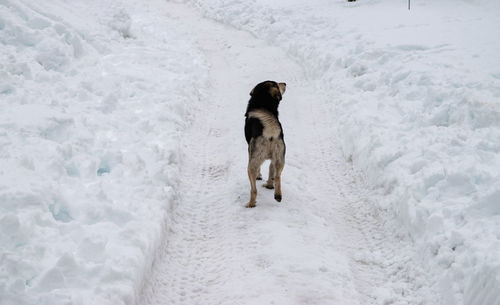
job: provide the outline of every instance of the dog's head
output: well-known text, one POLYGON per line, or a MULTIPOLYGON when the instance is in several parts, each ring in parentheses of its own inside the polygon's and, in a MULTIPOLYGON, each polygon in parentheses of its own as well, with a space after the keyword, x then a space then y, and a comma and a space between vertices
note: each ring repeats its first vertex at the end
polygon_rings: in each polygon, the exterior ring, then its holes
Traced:
POLYGON ((282 100, 282 96, 284 93, 286 89, 286 83, 282 82, 283 83, 278 83, 274 81, 265 81, 260 83, 253 88, 250 93, 250 96, 257 98, 262 97, 271 97, 278 102, 282 100))

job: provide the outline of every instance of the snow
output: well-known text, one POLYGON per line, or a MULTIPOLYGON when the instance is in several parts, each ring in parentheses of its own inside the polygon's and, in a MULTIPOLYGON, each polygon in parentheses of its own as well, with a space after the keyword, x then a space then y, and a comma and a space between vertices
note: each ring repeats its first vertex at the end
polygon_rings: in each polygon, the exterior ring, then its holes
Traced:
POLYGON ((379 208, 391 210, 415 240, 419 260, 437 281, 431 284, 440 292, 441 304, 497 304, 500 300, 499 293, 500 250, 498 209, 500 182, 500 103, 500 52, 499 5, 492 1, 474 2, 452 1, 418 1, 409 12, 404 2, 361 1, 354 3, 339 1, 318 1, 311 3, 300 1, 212 1, 191 1, 208 17, 250 32, 274 45, 281 47, 304 66, 310 77, 316 81, 318 88, 329 91, 331 116, 340 137, 346 160, 352 160, 354 167, 363 173, 365 181, 372 187, 380 190, 379 208))
POLYGON ((160 1, 14 1, 0 1, 0 304, 21 304, 200 304, 210 299, 211 304, 333 304, 389 304, 500 305, 500 5, 495 0, 414 0, 410 11, 406 1, 280 0, 184 0, 195 8, 160 1), (250 87, 265 78, 288 82, 281 113, 288 146, 284 175, 284 202, 275 204, 268 192, 260 190, 256 209, 243 209, 248 193, 242 124, 250 87), (212 24, 193 15, 194 10, 229 27, 212 24))
POLYGON ((208 72, 203 57, 180 23, 163 17, 158 10, 159 1, 150 3, 83 1, 53 1, 3 1, 0 5, 0 148, 0 304, 134 304, 142 282, 148 271, 163 233, 166 211, 176 194, 179 154, 179 137, 190 121, 189 114, 196 107, 208 72))

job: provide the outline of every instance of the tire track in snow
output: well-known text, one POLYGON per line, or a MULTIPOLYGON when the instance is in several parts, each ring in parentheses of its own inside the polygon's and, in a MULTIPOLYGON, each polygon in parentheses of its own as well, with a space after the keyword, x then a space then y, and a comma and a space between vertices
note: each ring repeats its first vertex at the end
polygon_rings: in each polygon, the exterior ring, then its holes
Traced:
MULTIPOLYGON (((356 288, 359 292, 361 304, 436 304, 437 297, 434 291, 430 289, 429 279, 424 272, 414 255, 413 244, 403 226, 395 221, 395 216, 379 206, 377 200, 380 196, 365 185, 360 174, 353 170, 351 163, 345 160, 335 131, 326 120, 314 120, 309 122, 315 132, 315 142, 319 144, 313 150, 312 155, 326 163, 315 167, 324 179, 324 183, 317 188, 328 189, 330 193, 336 194, 335 204, 329 217, 334 221, 336 230, 342 237, 345 250, 354 278, 356 288)), ((333 112, 332 107, 324 104, 319 107, 310 107, 311 113, 308 117, 320 117, 333 112)))
MULTIPOLYGON (((415 297, 397 296, 391 290, 402 274, 389 274, 393 268, 401 268, 403 263, 389 257, 388 253, 402 247, 391 239, 385 240, 387 232, 375 222, 377 210, 352 177, 355 173, 346 166, 329 122, 329 112, 320 107, 327 98, 311 87, 300 67, 294 63, 280 50, 269 46, 248 34, 202 18, 184 5, 165 3, 167 17, 181 19, 190 26, 211 65, 211 92, 202 103, 193 125, 183 138, 183 168, 179 198, 169 216, 167 238, 158 254, 142 293, 142 304, 357 304, 418 304, 415 297), (255 209, 244 209, 250 190, 246 173, 247 153, 243 134, 244 112, 251 87, 265 78, 288 82, 288 87, 280 109, 287 145, 287 159, 283 177, 283 203, 274 202, 271 191, 260 188, 255 209)), ((266 163, 262 168, 263 175, 268 176, 266 163)), ((414 279, 409 275, 407 281, 411 283, 414 279)))

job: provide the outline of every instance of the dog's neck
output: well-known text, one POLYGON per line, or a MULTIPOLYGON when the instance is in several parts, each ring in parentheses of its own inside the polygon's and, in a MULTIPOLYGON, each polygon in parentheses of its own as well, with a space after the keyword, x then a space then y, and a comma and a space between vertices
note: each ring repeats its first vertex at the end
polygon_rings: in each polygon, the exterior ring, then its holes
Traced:
POLYGON ((259 109, 260 110, 264 110, 269 112, 275 116, 278 117, 279 113, 278 110, 279 102, 269 96, 252 96, 249 101, 245 115, 247 118, 250 111, 259 109))

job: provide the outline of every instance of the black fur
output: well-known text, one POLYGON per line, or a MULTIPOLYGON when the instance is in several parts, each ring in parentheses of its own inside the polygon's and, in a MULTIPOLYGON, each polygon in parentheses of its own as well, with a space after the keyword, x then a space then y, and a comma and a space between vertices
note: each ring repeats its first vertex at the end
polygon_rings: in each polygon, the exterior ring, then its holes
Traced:
MULTIPOLYGON (((250 100, 249 100, 245 115, 246 118, 245 123, 245 137, 248 144, 252 138, 256 138, 262 135, 263 127, 259 119, 253 118, 248 118, 248 113, 253 110, 260 109, 264 109, 268 111, 278 118, 278 107, 282 97, 279 92, 279 88, 277 83, 273 81, 265 81, 258 84, 252 91, 250 100), (271 88, 277 89, 277 94, 273 96, 270 92, 276 91, 271 88)), ((281 133, 280 134, 280 139, 284 139, 283 131, 280 124, 281 133)))
POLYGON ((257 137, 261 135, 262 135, 263 130, 263 126, 258 118, 249 118, 247 117, 245 121, 245 135, 247 143, 249 143, 252 137, 257 137))

